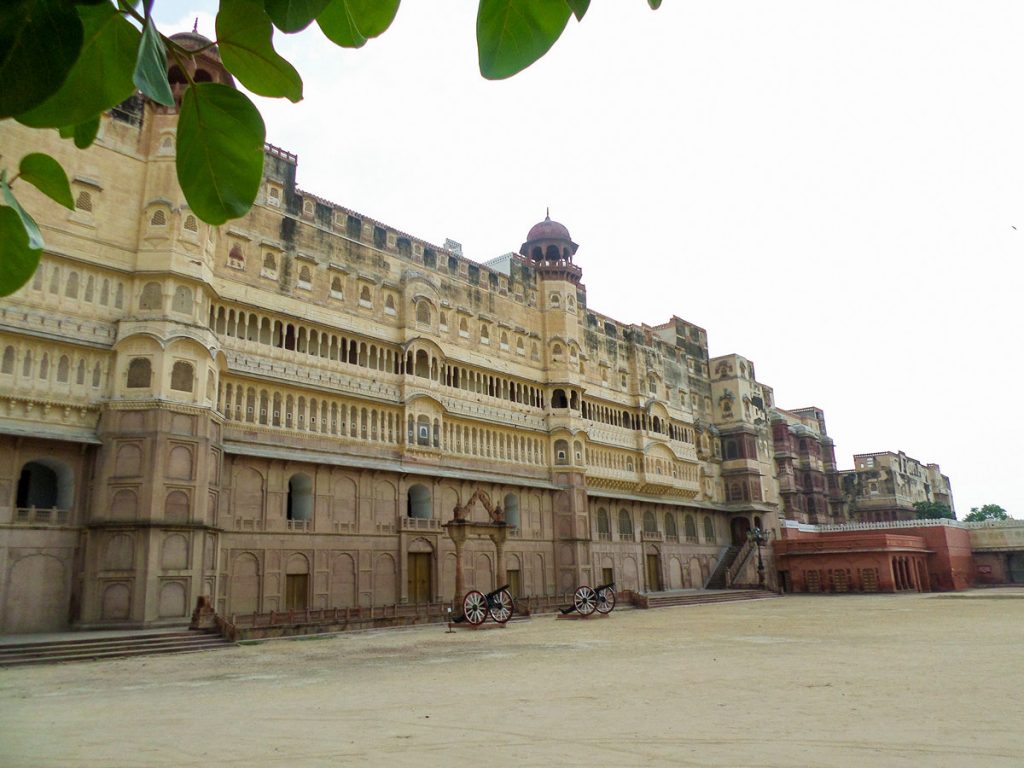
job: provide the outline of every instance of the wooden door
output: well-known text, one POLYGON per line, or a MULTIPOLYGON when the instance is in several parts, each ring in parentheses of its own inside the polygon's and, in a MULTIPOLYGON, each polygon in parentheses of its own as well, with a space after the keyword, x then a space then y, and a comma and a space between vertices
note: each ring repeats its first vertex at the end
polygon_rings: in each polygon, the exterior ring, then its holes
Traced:
POLYGON ((659 556, 655 554, 648 554, 646 558, 647 584, 649 591, 661 591, 662 587, 660 573, 659 560, 659 556))
POLYGON ((286 593, 285 606, 286 610, 303 610, 307 608, 308 604, 308 574, 286 574, 286 593))
POLYGON ((613 568, 602 568, 601 585, 609 584, 614 582, 614 575, 613 568))
POLYGON ((522 598, 521 583, 521 575, 519 570, 507 570, 507 581, 509 591, 514 599, 522 598))
POLYGON ((433 594, 431 573, 432 569, 431 553, 426 552, 422 553, 408 553, 408 562, 407 593, 409 602, 416 604, 432 602, 433 594))

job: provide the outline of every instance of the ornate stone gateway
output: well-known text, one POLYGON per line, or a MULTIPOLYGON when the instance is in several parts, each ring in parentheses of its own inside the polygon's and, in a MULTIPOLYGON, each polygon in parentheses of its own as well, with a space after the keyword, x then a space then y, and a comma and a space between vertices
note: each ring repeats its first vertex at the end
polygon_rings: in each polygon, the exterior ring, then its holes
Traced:
POLYGON ((470 536, 490 538, 495 545, 496 553, 496 580, 498 584, 506 584, 506 571, 504 549, 509 527, 505 520, 503 511, 500 504, 494 505, 485 491, 477 489, 463 505, 456 505, 453 510, 453 519, 443 526, 454 544, 456 553, 455 590, 452 603, 460 604, 465 594, 463 559, 463 548, 466 541, 470 536), (479 500, 490 516, 489 522, 471 522, 468 518, 473 505, 479 500))

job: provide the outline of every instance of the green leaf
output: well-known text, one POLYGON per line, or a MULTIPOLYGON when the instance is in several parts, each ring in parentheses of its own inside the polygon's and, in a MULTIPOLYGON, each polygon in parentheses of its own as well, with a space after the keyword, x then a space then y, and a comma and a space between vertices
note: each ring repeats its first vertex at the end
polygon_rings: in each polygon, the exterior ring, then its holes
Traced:
POLYGON ((245 214, 252 206, 262 179, 265 126, 257 109, 244 94, 228 86, 215 83, 200 83, 189 86, 183 98, 178 121, 176 163, 178 180, 190 208, 205 222, 216 225, 245 214))
POLYGON ((73 5, 62 0, 3 0, 0 7, 0 120, 36 107, 59 90, 82 49, 83 27, 73 5))
POLYGON ((477 21, 477 39, 480 72, 485 78, 494 80, 507 78, 521 71, 539 59, 548 51, 564 30, 571 12, 569 5, 565 0, 480 0, 477 21))
POLYGON ((85 149, 89 147, 95 139, 98 132, 99 124, 99 115, 91 119, 77 125, 59 127, 59 134, 63 139, 73 138, 76 146, 80 149, 85 149))
POLYGON ((41 252, 39 248, 30 248, 28 235, 17 212, 12 208, 0 205, 0 297, 12 294, 28 281, 37 269, 41 252))
POLYGON ((590 0, 566 0, 578 22, 582 20, 590 5, 590 0))
POLYGON ((141 33, 120 15, 110 3, 101 5, 76 7, 85 28, 85 36, 80 55, 58 92, 34 109, 16 116, 18 121, 31 127, 59 127, 86 122, 129 97, 135 90, 133 77, 141 33))
POLYGON ((292 65, 276 53, 272 44, 273 27, 270 19, 259 0, 221 0, 220 9, 216 18, 216 27, 219 51, 223 64, 247 89, 259 95, 270 97, 284 97, 293 102, 302 100, 302 79, 292 65))
POLYGON ((333 42, 342 47, 360 48, 367 40, 379 36, 388 28, 397 14, 400 0, 331 0, 330 4, 317 16, 317 22, 326 36, 333 42))
POLYGON ((41 153, 32 153, 23 157, 19 166, 19 178, 31 184, 59 204, 74 211, 75 206, 67 176, 59 162, 49 155, 41 153))
POLYGON ((132 82, 144 94, 156 102, 169 107, 175 104, 167 74, 167 55, 162 39, 151 18, 147 18, 144 26, 132 82))
POLYGON ((265 9, 276 27, 286 33, 292 33, 300 31, 308 26, 324 9, 328 4, 329 0, 265 0, 265 9))
POLYGON ((653 10, 659 9, 662 3, 662 0, 648 0, 649 7, 653 10))
POLYGON ((39 249, 43 247, 43 239, 37 224, 15 198, 6 180, 6 171, 1 171, 0 176, 0 192, 4 205, 16 213, 28 238, 28 248, 39 249))
POLYGON ((73 127, 73 132, 74 142, 77 148, 82 149, 88 148, 94 141, 98 133, 100 119, 98 115, 88 120, 73 127))

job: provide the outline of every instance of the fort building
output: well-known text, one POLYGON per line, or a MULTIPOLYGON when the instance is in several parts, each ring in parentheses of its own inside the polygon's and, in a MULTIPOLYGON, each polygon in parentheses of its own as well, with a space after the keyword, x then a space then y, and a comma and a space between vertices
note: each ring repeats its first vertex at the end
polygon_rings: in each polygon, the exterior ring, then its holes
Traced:
MULTIPOLYGON (((487 539, 466 542, 465 585, 485 590, 507 581, 516 596, 560 594, 581 584, 615 581, 620 589, 640 592, 756 582, 747 534, 755 527, 783 539, 791 528, 905 517, 907 499, 952 499, 938 468, 888 453, 858 458, 853 472, 839 472, 820 409, 780 410, 771 388, 756 380, 753 362, 737 355, 709 358, 706 329, 677 317, 655 327, 622 322, 592 307, 571 232, 548 216, 528 230, 519 250, 482 264, 465 257, 456 243, 434 244, 298 187, 298 157, 268 144, 260 195, 249 213, 218 228, 193 215, 175 181, 176 111, 135 96, 103 117, 96 143, 86 151, 8 120, 0 124, 0 159, 8 163, 44 148, 68 170, 76 206, 70 212, 20 184, 18 192, 41 226, 47 245, 31 282, 0 302, 0 632, 181 624, 202 596, 222 615, 315 608, 422 603, 453 599, 456 549, 442 526, 477 492, 502 514, 510 531, 500 562, 487 539)), ((196 58, 194 77, 232 84, 212 49, 196 58)), ((769 548, 768 586, 782 585, 769 548)), ((172 87, 180 95, 184 76, 171 69, 172 87)), ((178 41, 196 47, 205 39, 186 33, 178 41)), ((479 504, 467 513, 487 520, 479 504)))

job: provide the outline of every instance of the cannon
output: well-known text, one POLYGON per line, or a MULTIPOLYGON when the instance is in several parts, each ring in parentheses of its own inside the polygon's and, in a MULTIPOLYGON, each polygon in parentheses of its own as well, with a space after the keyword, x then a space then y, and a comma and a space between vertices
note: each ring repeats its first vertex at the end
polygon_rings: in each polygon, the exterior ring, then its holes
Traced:
POLYGON ((567 615, 575 611, 585 617, 590 615, 596 611, 603 615, 607 615, 614 609, 616 601, 614 581, 594 588, 584 585, 577 588, 573 595, 573 604, 560 609, 561 615, 567 615))
POLYGON ((486 594, 473 590, 465 594, 463 602, 463 614, 452 621, 456 623, 465 622, 473 626, 477 626, 483 623, 488 615, 497 623, 503 625, 508 622, 514 612, 514 603, 508 584, 486 594))

